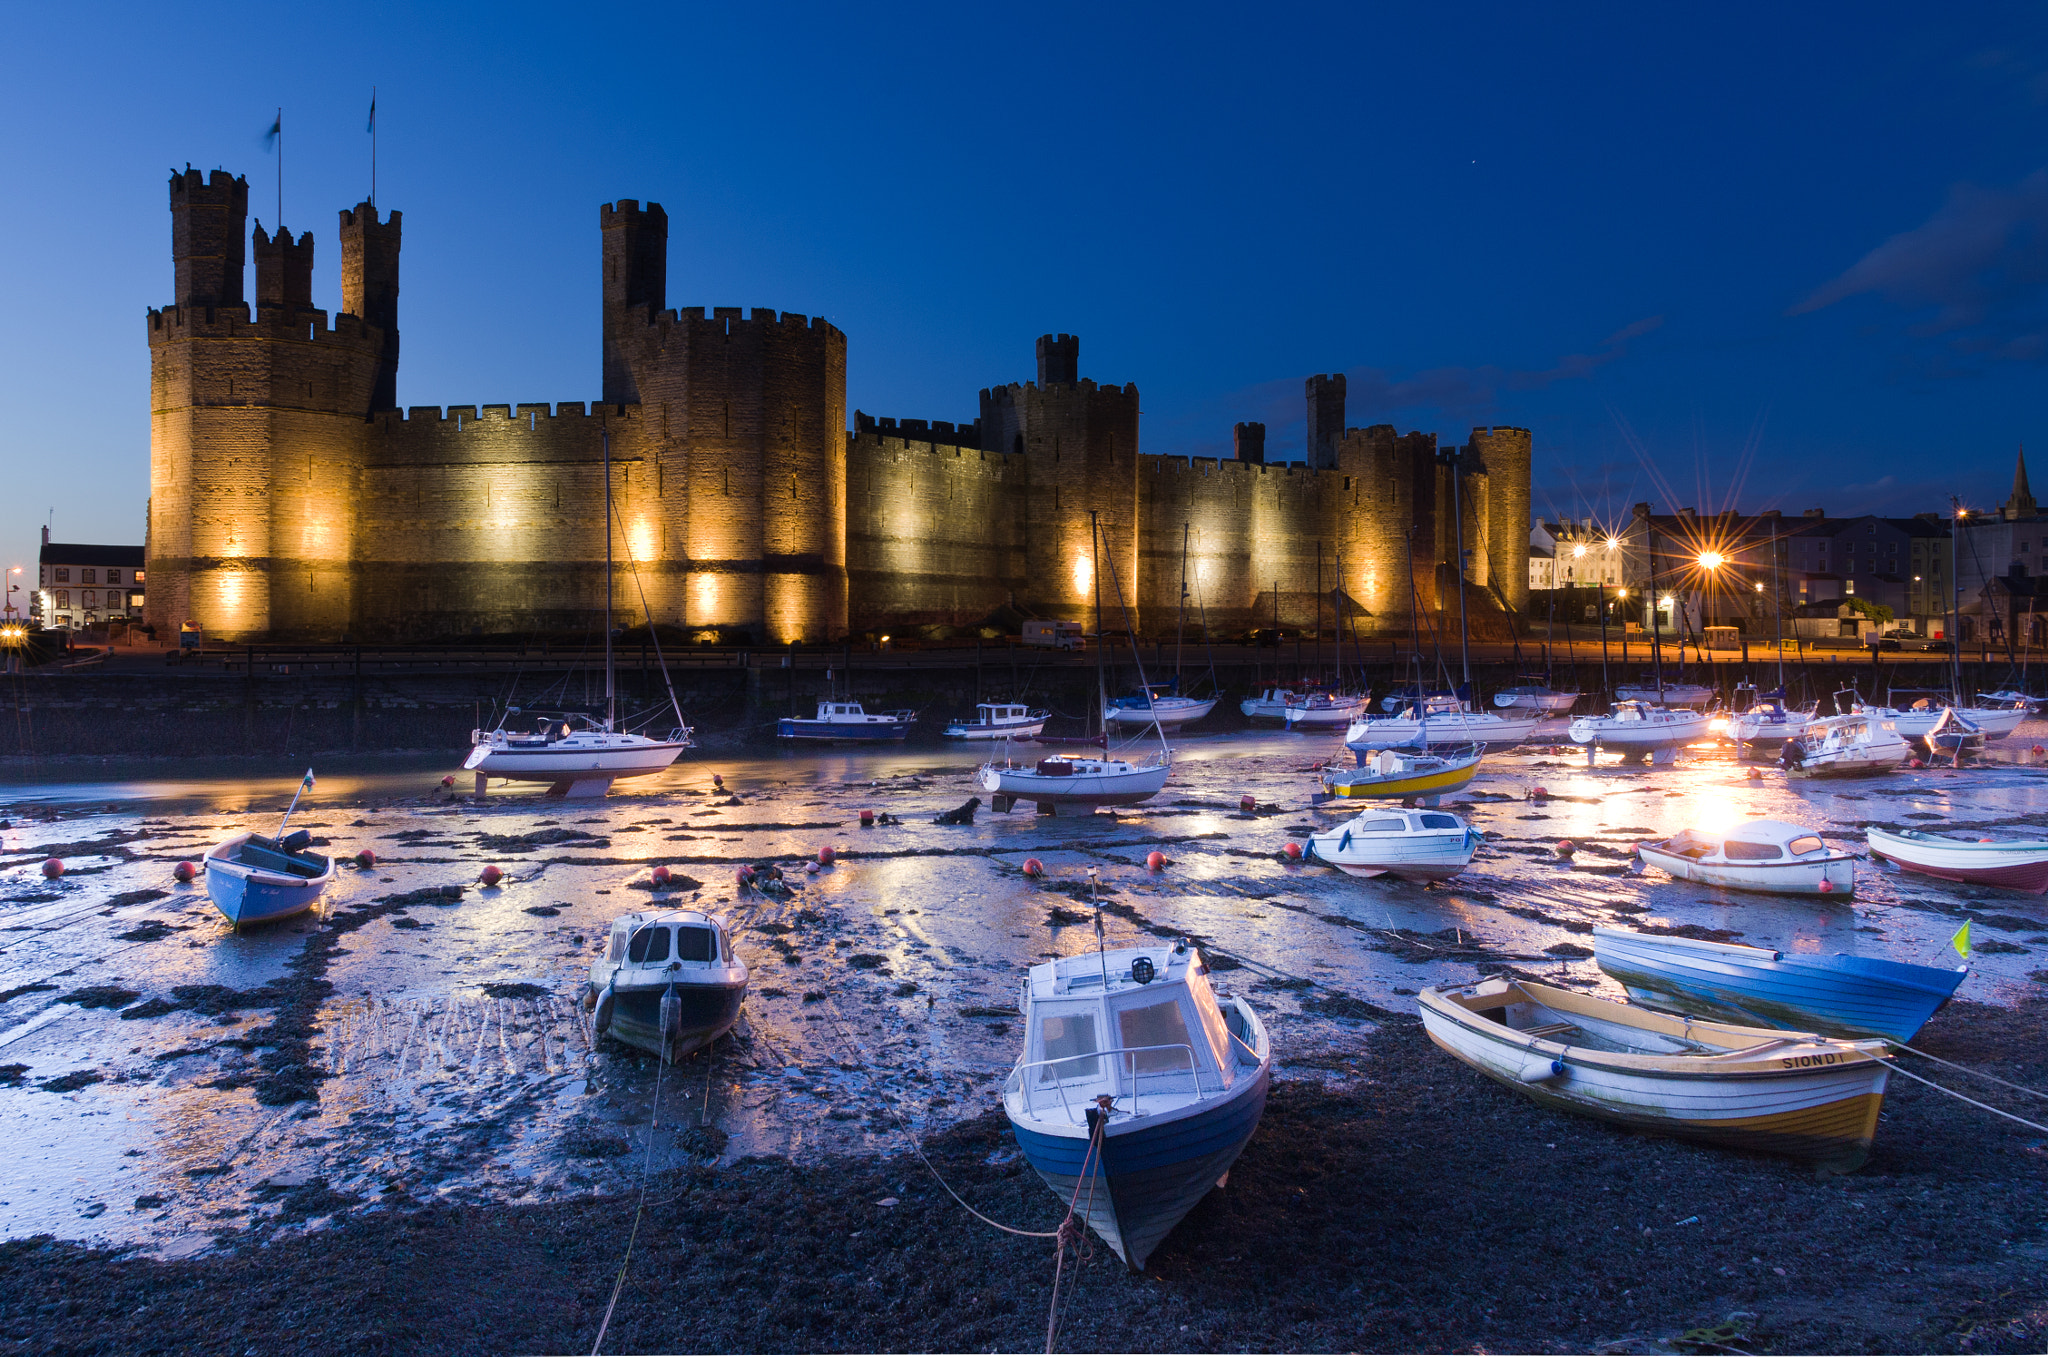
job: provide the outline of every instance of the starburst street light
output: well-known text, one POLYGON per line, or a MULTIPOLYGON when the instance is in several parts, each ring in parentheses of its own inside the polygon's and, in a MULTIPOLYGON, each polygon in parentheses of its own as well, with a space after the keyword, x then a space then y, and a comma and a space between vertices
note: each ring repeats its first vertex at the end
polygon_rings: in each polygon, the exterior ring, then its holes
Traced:
POLYGON ((1582 542, 1574 546, 1572 554, 1575 558, 1583 558, 1587 553, 1587 547, 1582 542))
POLYGON ((1698 564, 1703 568, 1709 571, 1716 570, 1726 563, 1726 558, 1722 553, 1712 550, 1708 550, 1700 553, 1697 558, 1698 564))

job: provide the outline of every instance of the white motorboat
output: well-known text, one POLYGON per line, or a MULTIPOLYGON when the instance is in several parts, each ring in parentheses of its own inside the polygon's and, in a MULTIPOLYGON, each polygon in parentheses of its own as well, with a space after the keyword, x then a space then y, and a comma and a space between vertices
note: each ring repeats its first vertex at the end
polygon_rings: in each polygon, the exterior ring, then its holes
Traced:
POLYGON ((1873 857, 1888 860, 1908 870, 1953 881, 2029 892, 2038 895, 2048 894, 2048 840, 1995 840, 1922 830, 1889 831, 1873 825, 1865 833, 1873 857))
POLYGON ((1172 691, 1173 683, 1149 684, 1136 693, 1115 699, 1103 707, 1103 718, 1105 725, 1142 731, 1156 727, 1163 732, 1173 731, 1207 716, 1217 703, 1217 698, 1197 699, 1178 695, 1172 691))
POLYGON ((1982 702, 1961 711, 1988 741, 2002 739, 2012 734, 2032 713, 2030 702, 2022 698, 2002 703, 1982 702))
POLYGON ((1349 694, 1312 691, 1285 709, 1284 720, 1289 729, 1325 729, 1346 727, 1366 709, 1369 700, 1366 694, 1349 694))
POLYGON ((987 740, 1031 737, 1040 734, 1050 717, 1050 711, 1043 709, 1032 709, 1020 703, 978 703, 976 709, 977 715, 974 721, 956 722, 946 727, 942 735, 947 738, 969 740, 987 740))
POLYGON ((818 701, 815 716, 811 718, 787 717, 778 719, 777 732, 780 739, 844 743, 891 742, 904 740, 918 713, 908 709, 889 712, 866 713, 860 702, 830 699, 818 701))
POLYGON ((693 909, 631 913, 613 921, 608 946, 592 965, 584 996, 585 1007, 593 1013, 593 1031, 656 1055, 670 1064, 715 1041, 736 1024, 749 980, 748 966, 732 952, 727 920, 693 909))
POLYGON ((601 433, 607 535, 604 628, 605 699, 602 718, 571 711, 539 711, 532 732, 505 729, 505 719, 531 714, 517 707, 508 707, 494 730, 472 730, 472 749, 463 766, 475 774, 475 794, 481 799, 491 777, 548 784, 546 796, 604 796, 615 779, 650 775, 667 769, 693 742, 668 676, 657 629, 649 630, 676 723, 663 739, 620 729, 617 717, 613 633, 612 478, 610 474, 609 429, 601 433))
POLYGON ((1318 773, 1325 792, 1313 796, 1313 804, 1320 806, 1360 799, 1414 800, 1418 804, 1434 807, 1439 796, 1459 790, 1473 781, 1486 748, 1482 745, 1448 747, 1442 751, 1381 749, 1375 752, 1352 751, 1355 767, 1326 766, 1318 773))
POLYGON ((1247 1001, 1215 996, 1200 952, 1183 943, 1075 955, 1032 966, 1020 997, 1025 1029, 1022 1051, 1003 1088, 1003 1105, 1018 1146, 1061 1204, 1071 1205, 1132 1270, 1140 1270, 1164 1236, 1213 1188, 1221 1185, 1259 1123, 1271 1081, 1272 1050, 1266 1027, 1247 1001))
POLYGON ((1285 687, 1268 687, 1255 697, 1245 699, 1240 702, 1240 712, 1251 720, 1284 722, 1289 705, 1304 700, 1308 691, 1285 687))
POLYGON ((2038 713, 2044 703, 2048 703, 2048 698, 2037 697, 2015 689, 2008 688, 1995 692, 1979 694, 1979 705, 2000 708, 2017 703, 2025 704, 2030 713, 2038 713))
POLYGON ((1506 717, 1493 713, 1467 711, 1455 697, 1429 697, 1393 717, 1363 717, 1350 723, 1344 742, 1354 750, 1392 747, 1450 745, 1481 743, 1496 751, 1518 743, 1531 735, 1542 720, 1535 715, 1506 717))
POLYGON ((1678 748, 1704 737, 1709 729, 1709 716, 1699 711, 1661 709, 1633 699, 1615 702, 1610 715, 1580 717, 1571 722, 1568 732, 1570 740, 1587 746, 1589 764, 1599 748, 1618 752, 1631 759, 1644 756, 1659 764, 1671 762, 1678 748))
POLYGON ((1030 763, 1016 763, 1006 756, 1001 763, 992 760, 979 771, 979 786, 991 795, 994 812, 1008 812, 1016 802, 1029 802, 1056 815, 1090 814, 1097 807, 1139 804, 1161 792, 1171 771, 1171 756, 1163 752, 1156 760, 1142 762, 1106 757, 1053 756, 1030 763))
POLYGON ((1735 889, 1768 893, 1833 895, 1847 900, 1854 894, 1854 853, 1829 847, 1817 832, 1784 822, 1759 819, 1719 833, 1688 829, 1664 840, 1639 842, 1636 846, 1638 858, 1676 878, 1735 889))
POLYGON ((1780 760, 1789 775, 1805 777, 1849 776, 1894 771, 1911 756, 1912 750, 1890 718, 1865 707, 1846 715, 1812 721, 1802 736, 1784 742, 1780 760))
POLYGON ((1389 714, 1397 714, 1419 701, 1430 699, 1450 699, 1462 705, 1465 696, 1448 689, 1426 688, 1418 683, 1408 683, 1395 688, 1382 697, 1380 704, 1383 712, 1389 714))
POLYGON ((1370 878, 1390 874, 1411 882, 1429 882, 1453 876, 1469 865, 1484 837, 1454 814, 1439 810, 1400 810, 1370 809, 1331 830, 1309 836, 1303 860, 1318 861, 1351 875, 1370 878))
POLYGON ((1426 988, 1417 1002, 1431 1042, 1499 1083, 1546 1105, 1650 1132, 1817 1161, 1833 1171, 1848 1172, 1863 1164, 1876 1130, 1889 1070, 1887 1045, 1881 1040, 1843 1041, 1807 1033, 1724 1024, 1664 1014, 1525 980, 1497 976, 1471 984, 1426 988))
POLYGON ((1578 692, 1562 692, 1541 684, 1524 684, 1498 691, 1493 698, 1495 707, 1544 716, 1552 716, 1570 711, 1580 696, 1578 692))
POLYGON ((1888 706, 1874 709, 1892 721, 1901 737, 1924 740, 1941 719, 1944 711, 1953 708, 1987 740, 2001 739, 2010 735, 2030 714, 2025 699, 1967 707, 1956 707, 1947 690, 1892 689, 1888 694, 1888 706), (1901 696, 1912 699, 1901 705, 1901 696))
POLYGON ((1654 682, 1647 684, 1621 685, 1614 691, 1618 702, 1639 702, 1652 706, 1686 708, 1701 707, 1711 702, 1716 696, 1714 689, 1700 684, 1666 682, 1660 685, 1654 682))
POLYGON ((536 724, 531 732, 506 729, 502 721, 496 730, 472 730, 472 750, 463 767, 477 774, 480 788, 484 778, 548 783, 550 796, 602 795, 615 779, 650 775, 666 770, 691 743, 689 730, 679 727, 662 739, 610 729, 594 717, 580 713, 528 713, 519 708, 507 708, 507 718, 533 714, 536 724))
POLYGON ((1814 712, 1792 712, 1777 698, 1766 698, 1730 719, 1726 731, 1727 736, 1739 746, 1746 748, 1777 748, 1787 740, 1796 738, 1804 734, 1814 719, 1814 712))

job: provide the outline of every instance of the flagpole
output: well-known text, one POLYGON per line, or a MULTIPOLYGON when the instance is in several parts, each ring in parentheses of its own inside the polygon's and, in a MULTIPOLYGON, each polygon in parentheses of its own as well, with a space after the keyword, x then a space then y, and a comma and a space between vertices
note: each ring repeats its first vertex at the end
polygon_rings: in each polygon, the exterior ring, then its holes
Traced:
POLYGON ((282 231, 282 186, 283 144, 281 118, 281 107, 279 107, 276 116, 278 165, 277 186, 278 230, 282 231))
POLYGON ((373 141, 372 148, 372 189, 370 197, 371 206, 374 212, 376 204, 377 160, 377 136, 376 99, 377 87, 373 86, 373 97, 370 115, 370 129, 373 141))

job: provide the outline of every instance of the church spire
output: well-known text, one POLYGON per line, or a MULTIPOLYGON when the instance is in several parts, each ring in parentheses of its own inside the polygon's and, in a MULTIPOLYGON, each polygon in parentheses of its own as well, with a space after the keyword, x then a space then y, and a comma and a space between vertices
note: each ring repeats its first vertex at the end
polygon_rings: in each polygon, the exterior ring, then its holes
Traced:
POLYGON ((2024 457, 2023 444, 2019 449, 2011 498, 2001 507, 2002 516, 2009 521, 2036 517, 2037 505, 2030 492, 2024 457))

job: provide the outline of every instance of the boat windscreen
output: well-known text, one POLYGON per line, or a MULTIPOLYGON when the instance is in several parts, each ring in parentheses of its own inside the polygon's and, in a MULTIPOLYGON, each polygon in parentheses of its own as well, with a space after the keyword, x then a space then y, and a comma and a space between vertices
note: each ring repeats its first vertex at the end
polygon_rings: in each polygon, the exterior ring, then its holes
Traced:
POLYGON ((1805 856, 1812 853, 1826 851, 1826 845, 1819 836, 1807 835, 1792 840, 1786 847, 1793 856, 1805 856))
POLYGON ((1408 827, 1404 819, 1397 818, 1385 818, 1365 821, 1354 826, 1355 833, 1395 833, 1404 832, 1408 827))
POLYGON ((707 927, 686 925, 677 927, 677 958, 682 961, 697 962, 708 962, 715 959, 711 929, 707 927))
POLYGON ((1425 813, 1420 818, 1421 826, 1426 829, 1455 829, 1460 827, 1460 823, 1454 815, 1440 813, 1425 813))
POLYGON ((1723 850, 1725 858, 1730 861, 1764 861, 1780 859, 1785 856, 1784 850, 1776 844, 1747 842, 1732 839, 1725 842, 1723 850))
POLYGON ((633 964, 664 961, 668 958, 669 946, 668 929, 654 926, 647 926, 634 931, 628 949, 628 961, 633 964))
POLYGON ((1176 1048, 1190 1044, 1188 1030, 1178 1002, 1171 997, 1160 1002, 1122 1009, 1118 1015, 1120 1045, 1125 1048, 1169 1048, 1136 1050, 1129 1057, 1133 1072, 1139 1074, 1163 1071, 1186 1071, 1188 1064, 1188 1053, 1176 1048))
POLYGON ((1040 1083, 1051 1083, 1078 1078, 1093 1078, 1098 1074, 1099 1062, 1091 1057, 1099 1048, 1096 1029, 1096 1015, 1092 1005, 1086 1010, 1045 1016, 1042 1020, 1042 1058, 1059 1063, 1041 1066, 1040 1083))

